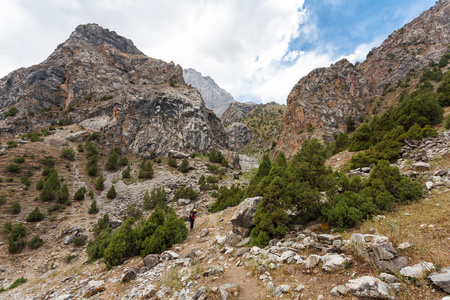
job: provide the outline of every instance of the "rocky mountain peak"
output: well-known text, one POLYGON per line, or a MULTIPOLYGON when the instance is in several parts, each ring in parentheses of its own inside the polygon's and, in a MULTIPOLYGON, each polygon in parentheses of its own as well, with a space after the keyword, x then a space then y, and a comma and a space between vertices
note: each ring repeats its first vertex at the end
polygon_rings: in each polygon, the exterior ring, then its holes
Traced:
POLYGON ((123 37, 119 35, 114 31, 111 31, 98 25, 98 24, 91 23, 77 26, 75 30, 65 42, 60 46, 75 46, 81 44, 86 43, 95 47, 99 47, 106 44, 114 46, 118 50, 124 53, 131 54, 135 54, 144 55, 140 50, 138 50, 132 41, 123 37))

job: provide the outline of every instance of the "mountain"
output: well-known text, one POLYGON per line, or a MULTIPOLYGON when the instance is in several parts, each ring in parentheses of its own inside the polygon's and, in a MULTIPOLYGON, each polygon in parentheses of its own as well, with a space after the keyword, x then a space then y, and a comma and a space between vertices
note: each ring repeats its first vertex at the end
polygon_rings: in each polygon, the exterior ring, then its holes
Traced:
POLYGON ((235 103, 235 101, 231 94, 217 85, 215 81, 209 76, 202 76, 202 74, 194 69, 190 68, 188 69, 184 69, 183 72, 184 79, 186 83, 198 89, 204 101, 207 108, 212 110, 219 118, 231 103, 235 103))
POLYGON ((133 42, 96 24, 79 25, 66 41, 58 46, 54 52, 43 62, 28 68, 18 69, 0 80, 0 123, 4 133, 10 135, 31 131, 40 126, 48 126, 51 122, 64 120, 82 124, 86 128, 100 132, 113 148, 122 146, 132 152, 147 155, 151 153, 165 154, 170 150, 190 148, 198 152, 208 151, 212 146, 226 147, 228 143, 227 138, 220 121, 213 113, 205 107, 200 94, 196 89, 185 84, 181 67, 172 62, 168 63, 145 55, 134 46, 133 42), (17 116, 5 118, 3 113, 13 106, 19 110, 17 116))
POLYGON ((227 108, 221 116, 220 118, 223 124, 226 125, 230 124, 239 120, 243 118, 251 111, 256 107, 258 106, 257 104, 250 102, 246 103, 236 102, 232 102, 227 108))
POLYGON ((286 116, 282 123, 281 137, 275 152, 283 150, 289 158, 300 146, 303 141, 313 136, 321 138, 332 139, 333 133, 345 130, 347 121, 349 117, 358 122, 386 110, 391 106, 397 104, 401 93, 409 90, 395 90, 395 85, 399 86, 399 81, 409 80, 420 72, 431 63, 439 61, 443 54, 449 52, 450 36, 450 0, 442 0, 429 10, 424 12, 410 23, 392 33, 379 47, 370 51, 365 61, 354 65, 345 59, 339 61, 327 68, 317 68, 298 81, 291 91, 287 99, 287 109, 286 116))

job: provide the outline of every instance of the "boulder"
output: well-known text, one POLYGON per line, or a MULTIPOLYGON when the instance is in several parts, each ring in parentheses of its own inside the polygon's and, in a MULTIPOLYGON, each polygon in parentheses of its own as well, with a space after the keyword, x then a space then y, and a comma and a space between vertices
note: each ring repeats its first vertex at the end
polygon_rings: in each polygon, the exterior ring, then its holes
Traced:
POLYGON ((122 274, 121 278, 121 282, 124 283, 130 282, 132 280, 136 278, 136 270, 135 272, 134 268, 128 267, 126 268, 125 268, 122 274))
POLYGON ((233 226, 233 233, 240 234, 244 236, 248 236, 251 230, 254 225, 254 221, 253 217, 257 209, 258 204, 262 201, 262 197, 256 197, 252 198, 248 198, 243 201, 238 207, 236 211, 231 219, 231 222, 233 226))
POLYGON ((377 278, 370 276, 363 276, 356 279, 350 281, 345 285, 349 290, 351 294, 357 297, 365 299, 396 299, 395 292, 393 287, 377 278))
POLYGON ((236 284, 224 284, 219 287, 220 299, 224 300, 231 299, 232 299, 232 297, 228 295, 231 293, 232 292, 233 292, 233 299, 234 299, 235 296, 237 296, 238 290, 239 290, 239 286, 236 284), (235 295, 234 294, 235 292, 237 294, 235 295), (230 290, 234 290, 232 291, 230 290))
POLYGON ((322 258, 318 255, 312 254, 306 259, 304 263, 305 263, 305 268, 310 269, 311 269, 317 266, 321 259, 322 258))
POLYGON ((386 273, 381 273, 380 276, 380 280, 381 278, 384 282, 391 283, 395 283, 399 282, 399 280, 396 276, 386 273))
POLYGON ((221 150, 223 156, 228 162, 229 167, 236 170, 240 170, 241 168, 240 163, 240 159, 239 155, 235 152, 226 150, 221 150))
POLYGON ((176 158, 179 159, 185 159, 189 158, 189 155, 183 152, 173 150, 169 150, 168 155, 170 157, 176 158))
POLYGON ((178 259, 179 257, 180 256, 176 253, 172 251, 168 250, 168 251, 163 252, 160 257, 160 259, 165 261, 170 260, 178 259))
POLYGON ((324 255, 321 259, 323 263, 322 268, 324 270, 330 272, 337 270, 341 270, 352 263, 352 259, 349 257, 347 257, 343 254, 329 254, 329 253, 324 255))
POLYGON ((417 162, 413 164, 413 169, 418 172, 422 172, 429 171, 431 169, 431 165, 429 163, 423 162, 417 162))
POLYGON ((144 265, 148 268, 151 269, 156 265, 158 264, 160 260, 158 256, 159 255, 153 254, 148 254, 143 260, 144 265))
POLYGON ((400 270, 401 275, 406 277, 418 279, 422 279, 425 274, 425 272, 429 271, 433 271, 435 268, 433 264, 429 262, 421 262, 412 266, 405 267, 400 270))
POLYGON ((428 278, 433 282, 433 284, 437 286, 446 292, 450 294, 450 267, 448 267, 436 272, 432 273, 428 278))
POLYGON ((291 250, 286 250, 288 251, 284 251, 278 259, 279 262, 284 263, 290 258, 294 257, 297 253, 296 252, 291 250))
POLYGON ((398 256, 397 251, 387 237, 378 235, 364 234, 356 233, 352 235, 350 240, 355 249, 357 254, 367 261, 372 263, 383 272, 395 273, 407 265, 407 258, 398 256))
POLYGON ((209 230, 206 228, 205 228, 201 230, 199 237, 202 238, 206 237, 209 233, 209 230))

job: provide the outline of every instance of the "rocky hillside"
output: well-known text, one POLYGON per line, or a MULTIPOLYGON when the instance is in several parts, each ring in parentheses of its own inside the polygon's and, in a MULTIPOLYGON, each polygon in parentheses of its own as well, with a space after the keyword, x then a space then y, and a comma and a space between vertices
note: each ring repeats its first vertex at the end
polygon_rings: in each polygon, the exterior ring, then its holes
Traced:
POLYGON ((185 85, 181 66, 148 57, 138 50, 131 41, 95 24, 79 25, 68 39, 57 48, 44 62, 31 67, 18 69, 0 80, 0 120, 3 134, 11 135, 31 131, 40 126, 49 125, 52 121, 65 123, 82 123, 84 127, 97 131, 111 143, 111 147, 122 147, 132 152, 147 155, 151 153, 166 154, 169 150, 186 149, 202 152, 209 150, 212 146, 227 147, 228 141, 220 121, 213 113, 205 107, 200 94, 196 89, 185 85), (18 108, 18 113, 14 116, 5 118, 3 113, 12 107, 18 108))
POLYGON ((232 123, 242 119, 252 110, 258 105, 250 102, 248 103, 232 102, 234 103, 231 103, 220 117, 223 124, 226 126, 232 123))
POLYGON ((371 51, 364 62, 354 65, 344 59, 326 68, 319 68, 304 77, 294 86, 287 99, 287 108, 286 117, 282 123, 281 139, 276 151, 283 150, 289 158, 301 144, 303 140, 310 137, 315 128, 320 130, 319 136, 326 134, 330 135, 333 131, 344 130, 348 117, 352 117, 354 121, 362 120, 367 116, 381 112, 381 110, 372 110, 376 105, 384 109, 398 102, 398 94, 392 98, 384 97, 386 91, 400 80, 405 80, 410 72, 420 72, 432 62, 438 62, 444 53, 449 52, 450 36, 450 0, 442 0, 429 10, 424 12, 418 17, 402 28, 394 32, 377 48, 371 51))
POLYGON ((221 117, 221 116, 230 104, 235 103, 235 101, 231 94, 217 85, 215 81, 209 76, 202 76, 202 74, 194 69, 190 68, 188 69, 184 69, 183 72, 184 79, 186 83, 198 89, 202 97, 207 108, 213 110, 217 117, 221 117))

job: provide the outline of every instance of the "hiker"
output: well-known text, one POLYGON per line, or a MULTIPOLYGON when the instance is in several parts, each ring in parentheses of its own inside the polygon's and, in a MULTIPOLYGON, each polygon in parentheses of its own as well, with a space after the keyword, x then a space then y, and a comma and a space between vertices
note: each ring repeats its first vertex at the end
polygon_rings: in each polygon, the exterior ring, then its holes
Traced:
POLYGON ((191 230, 192 230, 194 226, 194 222, 196 217, 195 213, 196 215, 197 210, 195 208, 191 210, 189 215, 190 229, 191 230))

